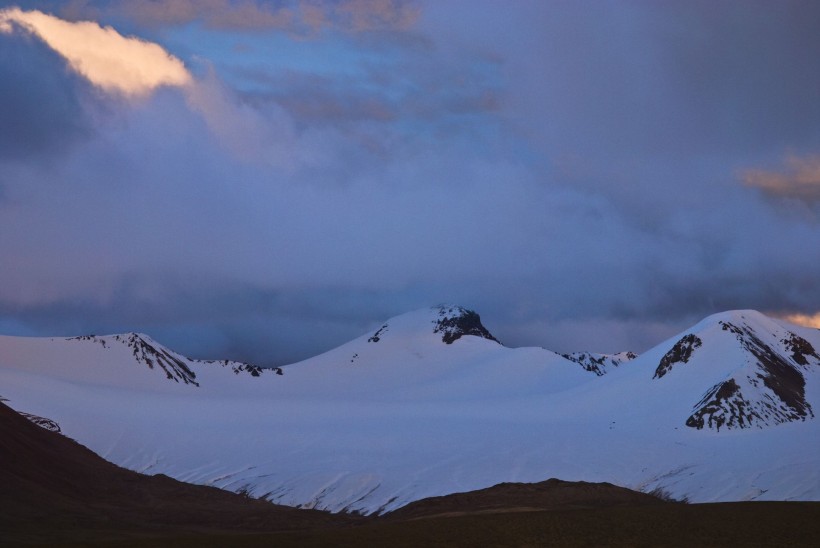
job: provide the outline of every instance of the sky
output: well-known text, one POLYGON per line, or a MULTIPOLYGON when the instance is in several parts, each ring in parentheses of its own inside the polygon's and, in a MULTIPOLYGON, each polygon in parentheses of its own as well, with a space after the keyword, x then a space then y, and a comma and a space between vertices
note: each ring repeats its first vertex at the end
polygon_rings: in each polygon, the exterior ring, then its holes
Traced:
POLYGON ((820 60, 820 4, 813 1, 761 1, 344 0, 93 0, 0 3, 0 334, 62 336, 140 331, 188 356, 281 365, 319 354, 366 332, 390 316, 446 302, 477 310, 488 329, 507 346, 542 346, 555 351, 641 352, 715 312, 746 307, 820 327, 820 60))

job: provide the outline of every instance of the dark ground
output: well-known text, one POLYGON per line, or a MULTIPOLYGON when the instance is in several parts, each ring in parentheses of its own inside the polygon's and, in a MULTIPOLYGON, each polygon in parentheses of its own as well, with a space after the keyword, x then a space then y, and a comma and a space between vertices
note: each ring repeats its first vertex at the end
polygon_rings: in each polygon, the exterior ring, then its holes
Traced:
POLYGON ((0 545, 30 542, 48 544, 64 541, 103 540, 194 532, 201 533, 240 531, 261 531, 311 529, 355 523, 358 519, 317 511, 307 511, 256 500, 215 488, 185 484, 163 475, 147 476, 115 466, 69 438, 36 426, 7 406, 0 404, 0 545))
POLYGON ((402 547, 435 546, 817 546, 820 535, 820 503, 765 502, 714 504, 666 503, 648 495, 610 485, 550 480, 536 484, 503 484, 483 490, 417 501, 385 517, 367 518, 283 507, 212 488, 181 483, 165 476, 145 476, 116 467, 70 439, 38 427, 0 403, 0 546, 110 546, 115 547, 288 546, 379 546, 402 547))

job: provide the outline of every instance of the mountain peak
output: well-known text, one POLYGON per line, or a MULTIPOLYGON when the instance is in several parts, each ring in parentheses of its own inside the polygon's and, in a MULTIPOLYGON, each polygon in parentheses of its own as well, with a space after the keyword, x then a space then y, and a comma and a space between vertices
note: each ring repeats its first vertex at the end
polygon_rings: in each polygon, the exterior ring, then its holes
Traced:
POLYGON ((163 371, 167 379, 180 383, 198 386, 195 372, 190 369, 188 359, 164 347, 145 334, 133 332, 103 336, 89 335, 75 337, 67 340, 88 341, 101 344, 104 349, 111 345, 122 344, 130 350, 135 360, 139 363, 147 365, 150 370, 156 367, 163 371))
POLYGON ((806 397, 806 383, 804 372, 820 365, 820 356, 811 343, 775 320, 755 310, 733 310, 709 316, 686 333, 661 357, 653 378, 662 383, 667 376, 690 374, 696 369, 704 373, 719 367, 723 372, 695 405, 685 424, 694 428, 750 428, 809 419, 815 415, 806 397))
POLYGON ((441 333, 443 342, 447 344, 451 344, 463 336, 469 335, 487 339, 500 343, 482 324, 479 315, 474 311, 460 306, 446 305, 438 305, 432 309, 438 314, 438 318, 434 320, 435 325, 434 333, 441 333))
POLYGON ((379 343, 384 337, 394 336, 399 333, 415 333, 427 336, 431 333, 429 329, 429 322, 433 324, 432 334, 441 335, 441 341, 449 345, 464 336, 474 336, 500 343, 482 324, 479 316, 475 311, 456 305, 438 305, 432 307, 418 310, 394 317, 386 321, 374 332, 368 337, 367 342, 372 343, 379 343))

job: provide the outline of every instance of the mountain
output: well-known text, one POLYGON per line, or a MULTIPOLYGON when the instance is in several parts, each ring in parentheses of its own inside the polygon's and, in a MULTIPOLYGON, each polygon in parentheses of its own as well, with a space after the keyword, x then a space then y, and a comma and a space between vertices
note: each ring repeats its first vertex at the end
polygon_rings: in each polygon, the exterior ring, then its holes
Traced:
POLYGON ((505 482, 538 482, 550 477, 610 483, 640 491, 663 490, 675 498, 701 502, 757 500, 820 500, 820 424, 814 416, 820 405, 820 331, 797 326, 750 311, 732 311, 711 316, 628 362, 606 363, 599 370, 542 348, 506 348, 492 336, 476 313, 456 306, 441 306, 392 317, 356 339, 316 357, 280 368, 281 375, 234 362, 189 360, 145 336, 133 334, 73 339, 0 338, 0 393, 17 409, 54 422, 67 434, 114 463, 135 470, 251 494, 291 506, 382 514, 423 498, 479 489, 505 482))
POLYGON ((774 321, 753 310, 712 317, 696 332, 686 334, 662 357, 654 374, 653 379, 672 378, 680 369, 693 370, 709 367, 711 371, 720 371, 723 377, 714 384, 693 407, 693 411, 686 421, 687 426, 698 428, 747 428, 768 426, 785 422, 804 421, 814 417, 814 412, 806 397, 806 375, 817 371, 820 366, 820 356, 809 341, 774 321), (709 348, 721 345, 735 345, 719 357, 720 362, 707 352, 703 358, 704 338, 709 348))

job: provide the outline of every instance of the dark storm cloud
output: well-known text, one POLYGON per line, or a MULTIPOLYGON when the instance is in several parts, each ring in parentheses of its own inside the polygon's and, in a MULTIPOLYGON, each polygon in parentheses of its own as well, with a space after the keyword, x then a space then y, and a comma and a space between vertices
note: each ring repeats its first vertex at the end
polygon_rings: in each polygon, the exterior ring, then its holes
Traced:
POLYGON ((809 69, 820 55, 820 37, 817 32, 820 21, 820 6, 816 2, 794 1, 779 2, 776 9, 764 1, 736 2, 696 2, 656 4, 652 7, 655 17, 662 18, 657 44, 661 62, 670 67, 670 92, 675 93, 691 118, 691 131, 703 130, 698 139, 691 139, 707 147, 717 145, 728 152, 727 147, 757 153, 766 151, 766 147, 787 143, 820 145, 817 128, 820 112, 816 89, 820 89, 820 72, 809 69))
POLYGON ((77 78, 70 74, 63 60, 39 41, 25 37, 8 35, 0 32, 0 107, 0 160, 22 160, 64 152, 78 141, 88 137, 92 130, 86 116, 78 90, 84 86, 77 78))
MULTIPOLYGON (((820 40, 815 30, 820 22, 820 8, 813 2, 783 2, 777 10, 764 2, 646 2, 620 3, 571 3, 527 2, 528 9, 501 14, 493 23, 496 27, 510 27, 520 31, 516 38, 498 46, 507 62, 508 75, 517 83, 510 96, 516 107, 513 118, 532 132, 540 144, 558 153, 577 154, 586 161, 591 154, 613 162, 647 156, 683 163, 697 157, 761 154, 786 142, 819 144, 816 129, 820 107, 815 99, 820 79, 817 71, 808 69, 820 53, 820 40)), ((494 29, 476 8, 473 15, 488 34, 494 29)), ((478 3, 490 12, 491 3, 478 3)))
MULTIPOLYGON (((587 208, 591 219, 586 225, 564 212, 562 236, 572 243, 561 257, 577 267, 547 267, 544 278, 557 291, 541 293, 556 317, 685 317, 727 307, 772 308, 778 302, 810 310, 818 305, 818 294, 802 281, 819 273, 818 266, 806 258, 805 250, 820 243, 813 226, 773 213, 764 202, 737 185, 736 170, 781 158, 787 149, 813 153, 820 147, 820 104, 816 99, 820 75, 813 67, 820 53, 817 4, 792 1, 773 11, 764 3, 676 3, 635 2, 627 4, 530 2, 521 11, 511 10, 490 19, 491 3, 477 3, 443 47, 462 47, 473 36, 509 28, 508 40, 483 43, 501 56, 508 85, 502 114, 522 131, 535 156, 544 159, 542 185, 576 195, 574 207, 587 208), (609 212, 618 212, 605 225, 594 221, 609 212)), ((425 22, 443 37, 443 24, 466 6, 442 3, 425 22)))

